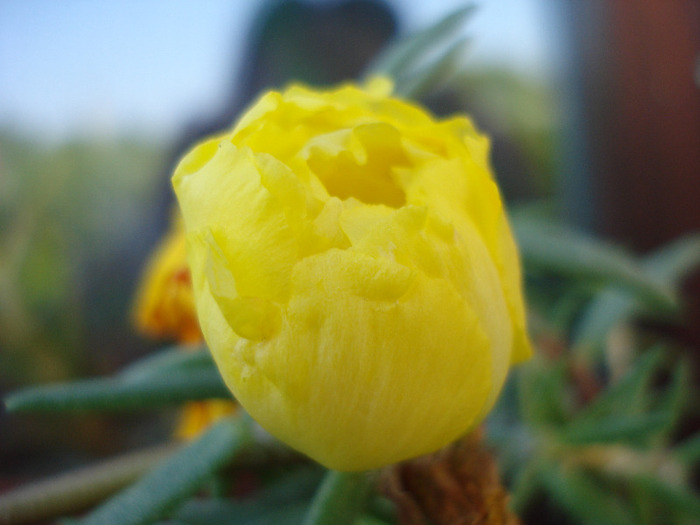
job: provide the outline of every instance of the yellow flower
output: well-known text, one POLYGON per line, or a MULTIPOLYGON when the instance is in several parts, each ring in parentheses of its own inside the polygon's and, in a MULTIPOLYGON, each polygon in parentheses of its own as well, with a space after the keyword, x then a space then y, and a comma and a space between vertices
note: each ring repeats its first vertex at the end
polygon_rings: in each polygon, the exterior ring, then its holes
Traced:
MULTIPOLYGON (((170 230, 163 239, 151 257, 145 271, 138 291, 134 309, 134 321, 137 328, 142 334, 155 339, 170 339, 181 343, 194 345, 203 341, 196 314, 189 269, 187 265, 185 236, 181 218, 178 214, 173 219, 170 230)), ((175 434, 180 438, 191 439, 197 436, 214 422, 236 410, 236 402, 221 400, 190 402, 184 406, 175 434)))
POLYGON ((264 95, 230 131, 198 145, 180 162, 173 179, 184 218, 197 309, 203 332, 225 380, 238 400, 266 430, 329 468, 362 471, 438 450, 476 426, 492 407, 511 364, 527 358, 531 352, 526 331, 518 254, 488 162, 489 143, 464 116, 437 121, 421 108, 390 96, 391 84, 380 78, 363 88, 348 85, 324 92, 297 86, 264 95))
POLYGON ((186 255, 186 242, 181 217, 175 216, 170 229, 150 259, 145 271, 138 291, 134 309, 134 322, 140 332, 155 339, 173 339, 182 343, 195 343, 203 341, 196 314, 189 270, 186 255))

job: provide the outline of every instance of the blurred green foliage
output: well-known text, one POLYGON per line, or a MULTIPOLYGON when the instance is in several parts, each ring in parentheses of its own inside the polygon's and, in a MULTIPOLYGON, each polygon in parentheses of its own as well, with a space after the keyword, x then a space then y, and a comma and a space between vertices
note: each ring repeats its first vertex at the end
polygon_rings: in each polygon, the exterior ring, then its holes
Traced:
MULTIPOLYGON (((525 524, 697 524, 700 513, 697 479, 700 456, 700 435, 691 424, 700 418, 700 401, 690 353, 674 330, 684 322, 683 279, 700 265, 700 236, 688 236, 642 258, 627 253, 619 247, 560 225, 548 204, 515 210, 512 223, 523 254, 531 331, 538 355, 514 370, 488 422, 488 435, 512 494, 512 505, 525 524)), ((137 142, 74 143, 55 148, 42 147, 0 133, 0 307, 0 372, 16 383, 65 377, 81 366, 86 305, 79 294, 86 271, 95 263, 126 252, 132 235, 147 218, 163 149, 137 142)), ((216 425, 86 517, 87 523, 150 523, 163 518, 179 523, 299 523, 323 474, 319 466, 306 464, 297 470, 279 467, 304 460, 262 432, 243 413, 216 425), (231 497, 231 484, 246 476, 245 465, 255 468, 256 489, 250 498, 231 497)), ((523 152, 528 168, 536 177, 536 194, 552 198, 556 181, 556 119, 547 90, 537 81, 501 71, 460 74, 458 56, 465 42, 454 33, 471 11, 465 8, 415 39, 401 42, 375 63, 375 70, 391 72, 407 95, 427 94, 432 84, 447 85, 462 105, 479 110, 523 152), (438 43, 445 48, 437 60, 420 63, 438 43)), ((176 348, 148 358, 111 377, 25 391, 6 398, 8 408, 17 411, 66 411, 151 409, 185 400, 228 396, 206 351, 186 354, 176 348)), ((104 494, 86 503, 92 472, 66 492, 63 482, 43 485, 39 495, 16 494, 0 501, 0 508, 18 512, 15 523, 39 509, 46 516, 75 512, 97 502, 104 494)), ((374 495, 355 523, 396 523, 392 506, 374 495)), ((125 313, 127 298, 110 307, 125 313)), ((135 471, 128 481, 108 487, 113 492, 137 477, 135 471)), ((354 496, 339 500, 341 506, 353 503, 354 496)), ((113 465, 98 472, 104 480, 113 465)))
POLYGON ((527 524, 692 524, 700 514, 700 500, 695 483, 700 458, 697 429, 699 392, 693 376, 692 353, 675 335, 684 321, 684 298, 680 293, 684 278, 700 265, 700 236, 692 234, 639 259, 616 246, 561 226, 530 208, 514 213, 513 220, 525 264, 532 333, 539 353, 532 361, 515 370, 489 422, 490 438, 498 453, 503 471, 512 488, 513 506, 527 524), (653 330, 654 325, 666 326, 666 330, 653 330))
MULTIPOLYGON (((700 435, 685 427, 686 420, 698 417, 698 396, 687 351, 672 335, 651 331, 636 323, 642 317, 671 323, 682 322, 683 300, 678 291, 686 273, 700 265, 700 243, 696 236, 688 236, 640 260, 612 245, 533 217, 531 213, 514 213, 513 222, 523 253, 527 287, 535 299, 530 305, 531 329, 538 355, 514 370, 499 402, 488 421, 488 434, 512 493, 512 505, 525 524, 693 524, 700 513, 700 501, 694 481, 700 457, 700 435), (612 292, 617 300, 607 316, 590 315, 606 304, 612 292), (582 320, 586 337, 578 337, 582 320), (615 337, 622 330, 628 337, 615 337)), ((190 497, 210 479, 226 484, 237 478, 223 468, 242 454, 262 458, 286 448, 255 428, 243 413, 216 426, 86 517, 86 522, 151 523, 157 517, 170 516, 184 523, 204 523, 202 515, 222 523, 242 515, 251 519, 295 523, 308 511, 310 490, 295 491, 296 470, 264 482, 253 500, 222 497, 216 483, 206 490, 206 497, 190 497), (269 504, 280 485, 285 487, 282 508, 269 504)), ((193 399, 228 397, 207 351, 184 352, 176 347, 140 361, 111 378, 36 388, 5 398, 11 411, 145 410, 193 399)), ((51 485, 45 491, 48 511, 73 499, 83 505, 85 492, 78 485, 70 495, 51 485)), ((393 513, 376 510, 376 499, 369 500, 366 514, 353 523, 396 523, 393 513)), ((0 503, 19 515, 38 508, 15 497, 0 503)), ((292 451, 268 464, 260 464, 260 475, 296 456, 292 451)), ((334 506, 362 502, 364 498, 337 497, 334 506)), ((321 476, 320 467, 313 467, 314 480, 321 476)), ((361 479, 338 479, 340 485, 361 479)))
POLYGON ((0 384, 15 385, 66 378, 85 370, 87 317, 113 323, 121 328, 125 327, 126 311, 134 283, 123 287, 129 268, 134 268, 143 257, 134 241, 151 219, 151 207, 156 198, 157 177, 164 161, 163 147, 139 140, 78 140, 55 146, 38 143, 5 130, 0 132, 0 384), (110 289, 104 295, 112 294, 109 302, 88 305, 90 289, 98 275, 110 289), (105 281, 102 269, 117 273, 105 281))

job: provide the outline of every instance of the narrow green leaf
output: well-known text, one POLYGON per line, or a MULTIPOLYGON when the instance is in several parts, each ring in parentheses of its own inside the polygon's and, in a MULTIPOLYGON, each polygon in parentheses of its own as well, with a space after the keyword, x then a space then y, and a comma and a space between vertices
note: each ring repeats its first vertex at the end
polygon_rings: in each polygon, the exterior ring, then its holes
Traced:
POLYGON ((376 58, 368 67, 364 76, 369 77, 376 75, 385 75, 398 80, 406 76, 406 70, 416 63, 420 63, 437 48, 452 40, 457 32, 462 28, 465 23, 475 12, 475 6, 468 5, 450 14, 435 24, 422 31, 411 35, 391 45, 376 58))
POLYGON ((258 502, 251 504, 219 499, 210 500, 195 500, 187 504, 183 510, 177 512, 176 519, 190 525, 200 525, 261 524, 280 525, 284 523, 299 524, 308 508, 308 502, 299 501, 276 505, 265 504, 258 502))
POLYGON ((152 467, 174 453, 181 446, 172 444, 131 453, 74 471, 63 474, 25 486, 13 491, 0 494, 0 523, 7 525, 44 521, 83 510, 97 503, 136 480, 152 467))
POLYGON ((263 515, 270 507, 256 501, 251 504, 250 502, 240 502, 223 499, 195 499, 185 504, 176 514, 176 519, 180 520, 191 525, 227 525, 231 523, 246 523, 255 519, 263 515))
POLYGON ((314 494, 322 481, 325 471, 326 470, 317 465, 303 466, 276 479, 265 487, 262 497, 269 505, 277 505, 289 503, 296 500, 309 497, 314 494))
MULTIPOLYGON (((599 293, 585 310, 574 331, 573 344, 574 348, 601 348, 612 328, 642 312, 647 314, 660 313, 646 305, 630 291, 616 286, 610 286, 599 293)), ((680 281, 691 269, 700 265, 700 235, 692 235, 680 239, 644 258, 641 263, 642 268, 651 276, 670 288, 676 289, 680 281)))
POLYGON ((308 508, 308 504, 303 502, 297 502, 279 507, 260 507, 255 514, 242 513, 226 505, 226 502, 218 501, 223 505, 219 506, 216 501, 213 506, 205 510, 201 516, 191 515, 187 520, 167 521, 162 525, 182 524, 187 525, 298 525, 303 518, 308 508))
POLYGON ((313 467, 303 467, 283 476, 260 491, 260 493, 240 501, 216 499, 197 499, 189 501, 176 513, 175 518, 193 525, 211 525, 232 523, 234 519, 238 522, 244 522, 265 514, 269 509, 292 504, 301 500, 307 500, 311 497, 321 481, 322 473, 321 469, 313 467))
POLYGON ((644 491, 647 497, 656 500, 665 513, 672 512, 683 514, 689 517, 697 518, 700 517, 700 496, 690 491, 687 487, 681 485, 673 486, 655 477, 647 476, 638 476, 633 479, 633 484, 644 491))
POLYGON ((543 471, 543 479, 548 492, 557 503, 583 524, 610 525, 627 525, 639 523, 632 510, 617 496, 615 492, 605 487, 597 480, 581 471, 566 469, 553 465, 543 471))
POLYGON ((206 431, 201 437, 178 452, 138 482, 116 496, 83 519, 78 522, 83 525, 146 525, 156 520, 164 518, 188 496, 193 494, 217 471, 228 464, 233 458, 252 442, 249 419, 245 417, 224 419, 206 431))
POLYGON ((397 521, 397 513, 396 504, 391 500, 381 495, 375 494, 374 498, 371 498, 368 504, 368 513, 383 521, 393 523, 397 521))
POLYGON ((520 515, 527 507, 531 500, 541 489, 542 485, 541 472, 547 466, 540 460, 534 459, 522 466, 518 472, 513 482, 511 493, 510 505, 516 515, 520 515))
POLYGON ((700 463, 700 433, 697 434, 678 444, 673 451, 674 456, 681 462, 688 466, 694 466, 698 463, 700 463))
POLYGON ((542 311, 542 314, 546 316, 547 321, 556 332, 563 334, 568 333, 571 326, 575 323, 579 316, 581 311, 590 300, 591 288, 584 283, 578 283, 562 282, 562 290, 555 291, 555 287, 548 285, 547 293, 555 293, 555 297, 550 306, 546 311, 542 311))
POLYGON ((389 523, 374 516, 366 515, 360 517, 355 521, 354 525, 389 525, 389 523))
POLYGON ((436 86, 443 84, 458 72, 460 68, 462 60, 470 43, 470 39, 462 38, 451 45, 440 55, 430 62, 425 66, 397 84, 395 88, 395 93, 406 98, 417 99, 426 95, 436 86))
POLYGON ((663 360, 665 352, 664 347, 658 347, 643 354, 617 383, 611 385, 591 403, 579 412, 564 432, 563 437, 571 442, 581 443, 586 442, 630 440, 638 443, 670 433, 677 421, 681 418, 691 379, 687 364, 679 363, 673 369, 669 384, 665 387, 663 395, 658 395, 652 388, 653 379, 663 360))
POLYGON ((303 520, 303 525, 352 525, 365 509, 374 479, 370 473, 364 472, 345 472, 329 471, 312 502, 311 507, 303 520))
POLYGON ((689 394, 693 389, 691 373, 689 366, 685 361, 678 362, 672 372, 670 383, 665 386, 663 396, 658 404, 657 409, 669 415, 669 425, 668 432, 670 433, 675 425, 681 420, 687 402, 689 398, 689 394))
POLYGON ((308 505, 301 502, 278 509, 270 509, 264 514, 252 520, 243 523, 242 525, 297 525, 302 522, 304 516, 307 511, 308 505))
POLYGON ((571 404, 567 384, 567 371, 566 364, 562 361, 554 363, 537 358, 524 367, 518 372, 518 396, 523 418, 530 424, 534 426, 558 426, 569 420, 571 416, 571 404))
POLYGON ((588 349, 599 350, 604 347, 608 336, 613 328, 637 315, 642 308, 640 302, 636 300, 633 295, 618 287, 610 287, 599 292, 583 311, 580 320, 576 322, 572 339, 572 347, 578 350, 588 349))
POLYGON ((669 430, 671 418, 668 412, 657 411, 649 414, 633 415, 616 415, 596 420, 574 420, 560 435, 561 439, 571 444, 580 445, 596 443, 625 442, 636 444, 645 444, 669 430))
POLYGON ((204 367, 211 368, 216 367, 209 351, 206 347, 201 347, 194 349, 180 346, 176 346, 146 357, 132 364, 121 371, 117 376, 123 380, 132 380, 137 381, 157 375, 161 375, 165 373, 172 373, 194 368, 200 369, 204 367))
POLYGON ((9 412, 29 411, 51 411, 118 410, 148 409, 195 400, 218 398, 226 399, 232 396, 223 383, 217 370, 200 370, 196 369, 145 377, 141 380, 95 379, 63 384, 44 386, 20 391, 9 396, 4 401, 9 412))
POLYGON ((679 239, 657 250, 652 254, 644 259, 643 265, 652 275, 669 283, 670 285, 677 286, 680 280, 694 268, 700 266, 700 234, 690 234, 679 239))
POLYGON ((514 231, 519 244, 526 270, 543 270, 578 279, 589 279, 604 283, 614 283, 627 289, 645 302, 667 311, 672 311, 677 308, 678 300, 672 289, 644 271, 638 263, 617 248, 580 233, 553 224, 531 219, 513 220, 514 231))
POLYGON ((629 370, 616 382, 610 385, 589 404, 576 414, 576 420, 581 422, 588 421, 594 421, 600 418, 620 414, 638 414, 649 408, 650 399, 646 392, 650 385, 653 377, 662 362, 664 355, 664 347, 656 347, 639 356, 629 370))
POLYGON ((185 504, 175 512, 175 519, 193 525, 227 525, 231 523, 244 523, 249 520, 253 519, 266 509, 264 506, 254 505, 246 505, 241 502, 232 501, 225 499, 202 499, 198 498, 190 501, 185 504))

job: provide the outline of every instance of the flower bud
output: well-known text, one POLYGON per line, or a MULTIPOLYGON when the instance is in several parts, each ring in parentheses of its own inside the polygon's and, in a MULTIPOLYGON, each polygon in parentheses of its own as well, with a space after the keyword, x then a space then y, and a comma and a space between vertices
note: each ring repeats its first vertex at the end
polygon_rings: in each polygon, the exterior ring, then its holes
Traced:
POLYGON ((134 324, 140 333, 154 339, 168 339, 192 344, 201 342, 202 336, 196 315, 189 270, 186 259, 186 241, 181 218, 175 215, 168 231, 152 254, 144 271, 137 292, 133 312, 134 324))
POLYGON ((180 162, 173 179, 185 222, 193 287, 201 328, 227 385, 250 414, 273 435, 330 468, 341 470, 370 469, 431 452, 452 442, 480 422, 494 404, 510 365, 528 357, 531 352, 526 332, 518 254, 488 162, 488 142, 464 116, 438 121, 416 105, 391 97, 389 81, 377 79, 363 88, 348 85, 323 92, 297 86, 264 95, 230 131, 197 146, 180 162))

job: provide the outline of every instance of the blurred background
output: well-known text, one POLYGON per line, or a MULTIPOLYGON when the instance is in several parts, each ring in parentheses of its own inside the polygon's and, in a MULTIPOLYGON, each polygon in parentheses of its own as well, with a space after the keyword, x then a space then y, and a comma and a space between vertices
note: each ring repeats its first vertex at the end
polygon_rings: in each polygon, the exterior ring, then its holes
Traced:
MULTIPOLYGON (((355 78, 386 43, 440 19, 465 2, 443 0, 247 1, 132 1, 118 2, 7 0, 0 3, 0 394, 30 384, 107 374, 164 343, 144 340, 132 328, 130 311, 143 264, 167 226, 172 203, 168 174, 190 143, 227 126, 262 89, 282 86, 292 78, 319 85, 355 78)), ((692 0, 555 2, 543 0, 493 0, 481 2, 465 32, 473 41, 462 70, 443 88, 424 99, 439 114, 466 110, 493 139, 493 163, 508 203, 514 207, 545 202, 558 219, 642 254, 700 227, 700 90, 698 86, 700 46, 700 4, 692 0)), ((91 458, 108 455, 128 444, 161 440, 168 430, 151 416, 62 417, 59 426, 46 418, 0 416, 0 483, 9 484, 91 458)), ((688 323, 678 334, 697 353, 700 323, 688 323)), ((700 309, 698 278, 684 284, 695 320, 700 309)))

